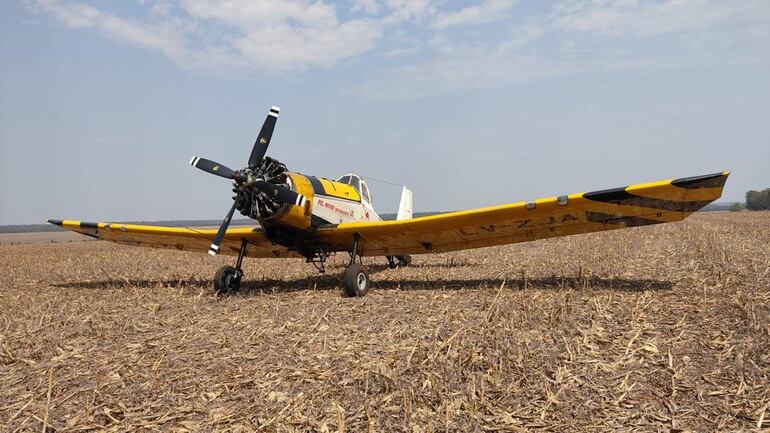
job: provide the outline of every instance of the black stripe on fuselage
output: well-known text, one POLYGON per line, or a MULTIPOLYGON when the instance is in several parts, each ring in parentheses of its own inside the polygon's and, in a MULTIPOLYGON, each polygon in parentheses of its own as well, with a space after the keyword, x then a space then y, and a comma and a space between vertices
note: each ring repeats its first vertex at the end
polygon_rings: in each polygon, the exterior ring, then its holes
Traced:
POLYGON ((671 181, 672 185, 686 189, 695 189, 708 188, 723 187, 728 176, 724 173, 715 173, 713 174, 681 178, 671 181))
POLYGON ((313 176, 306 176, 309 181, 310 182, 313 189, 315 195, 326 195, 326 193, 322 183, 321 183, 319 179, 313 176))
POLYGON ((81 229, 82 228, 89 228, 98 229, 98 223, 94 222, 89 222, 81 221, 79 225, 81 229))
POLYGON ((634 227, 662 223, 663 221, 656 220, 633 216, 625 216, 596 212, 586 211, 586 216, 589 221, 593 222, 597 222, 605 224, 610 224, 619 225, 627 227, 634 227))
POLYGON ((322 196, 327 197, 332 199, 336 199, 348 201, 355 203, 360 203, 360 200, 356 200, 348 198, 332 195, 327 193, 321 181, 317 178, 313 176, 305 176, 309 181, 314 191, 314 196, 322 196))
POLYGON ((594 201, 613 204, 639 207, 643 207, 660 210, 682 212, 693 212, 705 206, 713 200, 685 202, 659 199, 644 197, 635 195, 626 191, 625 187, 610 189, 585 193, 582 197, 594 201))

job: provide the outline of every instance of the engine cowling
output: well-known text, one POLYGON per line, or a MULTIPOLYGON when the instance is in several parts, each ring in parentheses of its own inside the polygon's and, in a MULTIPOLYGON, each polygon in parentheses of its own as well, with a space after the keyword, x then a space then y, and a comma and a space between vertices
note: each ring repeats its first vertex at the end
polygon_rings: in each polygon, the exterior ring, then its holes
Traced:
MULTIPOLYGON (((274 219, 282 215, 290 206, 286 204, 278 203, 265 193, 248 182, 242 183, 235 182, 233 185, 233 191, 237 195, 234 197, 236 209, 243 215, 250 218, 262 221, 266 221, 274 219)), ((256 173, 261 173, 261 178, 270 183, 277 185, 283 185, 291 190, 291 183, 287 175, 288 170, 284 164, 279 161, 269 157, 264 157, 261 166, 254 169, 247 168, 241 171, 241 175, 249 179, 254 178, 256 173)))

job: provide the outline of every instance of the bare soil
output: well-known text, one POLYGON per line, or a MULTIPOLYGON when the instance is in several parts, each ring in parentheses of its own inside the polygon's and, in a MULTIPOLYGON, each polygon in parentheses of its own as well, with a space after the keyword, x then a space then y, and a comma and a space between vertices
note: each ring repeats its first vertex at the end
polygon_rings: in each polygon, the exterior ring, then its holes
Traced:
POLYGON ((70 231, 61 231, 59 232, 43 232, 21 233, 0 233, 0 245, 44 244, 50 244, 68 242, 78 242, 93 241, 93 239, 87 237, 70 231))
POLYGON ((101 242, 73 242, 0 246, 0 431, 353 431, 768 431, 770 427, 770 213, 698 214, 683 222, 449 254, 416 256, 412 267, 388 271, 384 259, 367 260, 376 287, 366 298, 344 299, 338 282, 346 259, 338 254, 326 276, 299 260, 246 260, 244 289, 234 296, 215 297, 210 282, 217 267, 231 263, 231 258, 127 247, 101 242))

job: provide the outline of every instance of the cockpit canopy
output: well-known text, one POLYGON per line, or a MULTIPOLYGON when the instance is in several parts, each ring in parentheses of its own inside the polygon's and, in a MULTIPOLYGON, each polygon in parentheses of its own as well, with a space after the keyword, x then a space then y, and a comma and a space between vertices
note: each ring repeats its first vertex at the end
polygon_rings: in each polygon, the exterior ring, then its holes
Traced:
POLYGON ((338 179, 337 182, 351 185, 359 192, 365 201, 371 204, 372 202, 372 196, 371 196, 367 185, 363 178, 355 174, 350 173, 343 176, 338 179))

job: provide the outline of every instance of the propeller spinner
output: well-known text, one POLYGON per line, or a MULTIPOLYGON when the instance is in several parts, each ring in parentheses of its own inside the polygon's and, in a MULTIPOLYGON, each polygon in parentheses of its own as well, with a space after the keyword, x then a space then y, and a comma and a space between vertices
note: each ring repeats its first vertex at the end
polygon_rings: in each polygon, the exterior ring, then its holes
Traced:
MULTIPOLYGON (((190 165, 214 175, 233 180, 235 184, 234 192, 238 193, 237 197, 242 195, 248 196, 253 192, 264 194, 271 201, 280 205, 287 204, 291 205, 304 206, 306 200, 304 196, 293 191, 282 184, 270 182, 271 180, 275 181, 276 177, 270 175, 274 164, 265 164, 266 160, 271 163, 275 161, 265 157, 268 148, 274 131, 280 107, 271 107, 254 144, 249 158, 247 167, 242 170, 233 170, 226 166, 213 161, 195 156, 190 161, 190 165)), ((208 252, 211 255, 216 255, 238 204, 236 200, 222 222, 208 252)))

